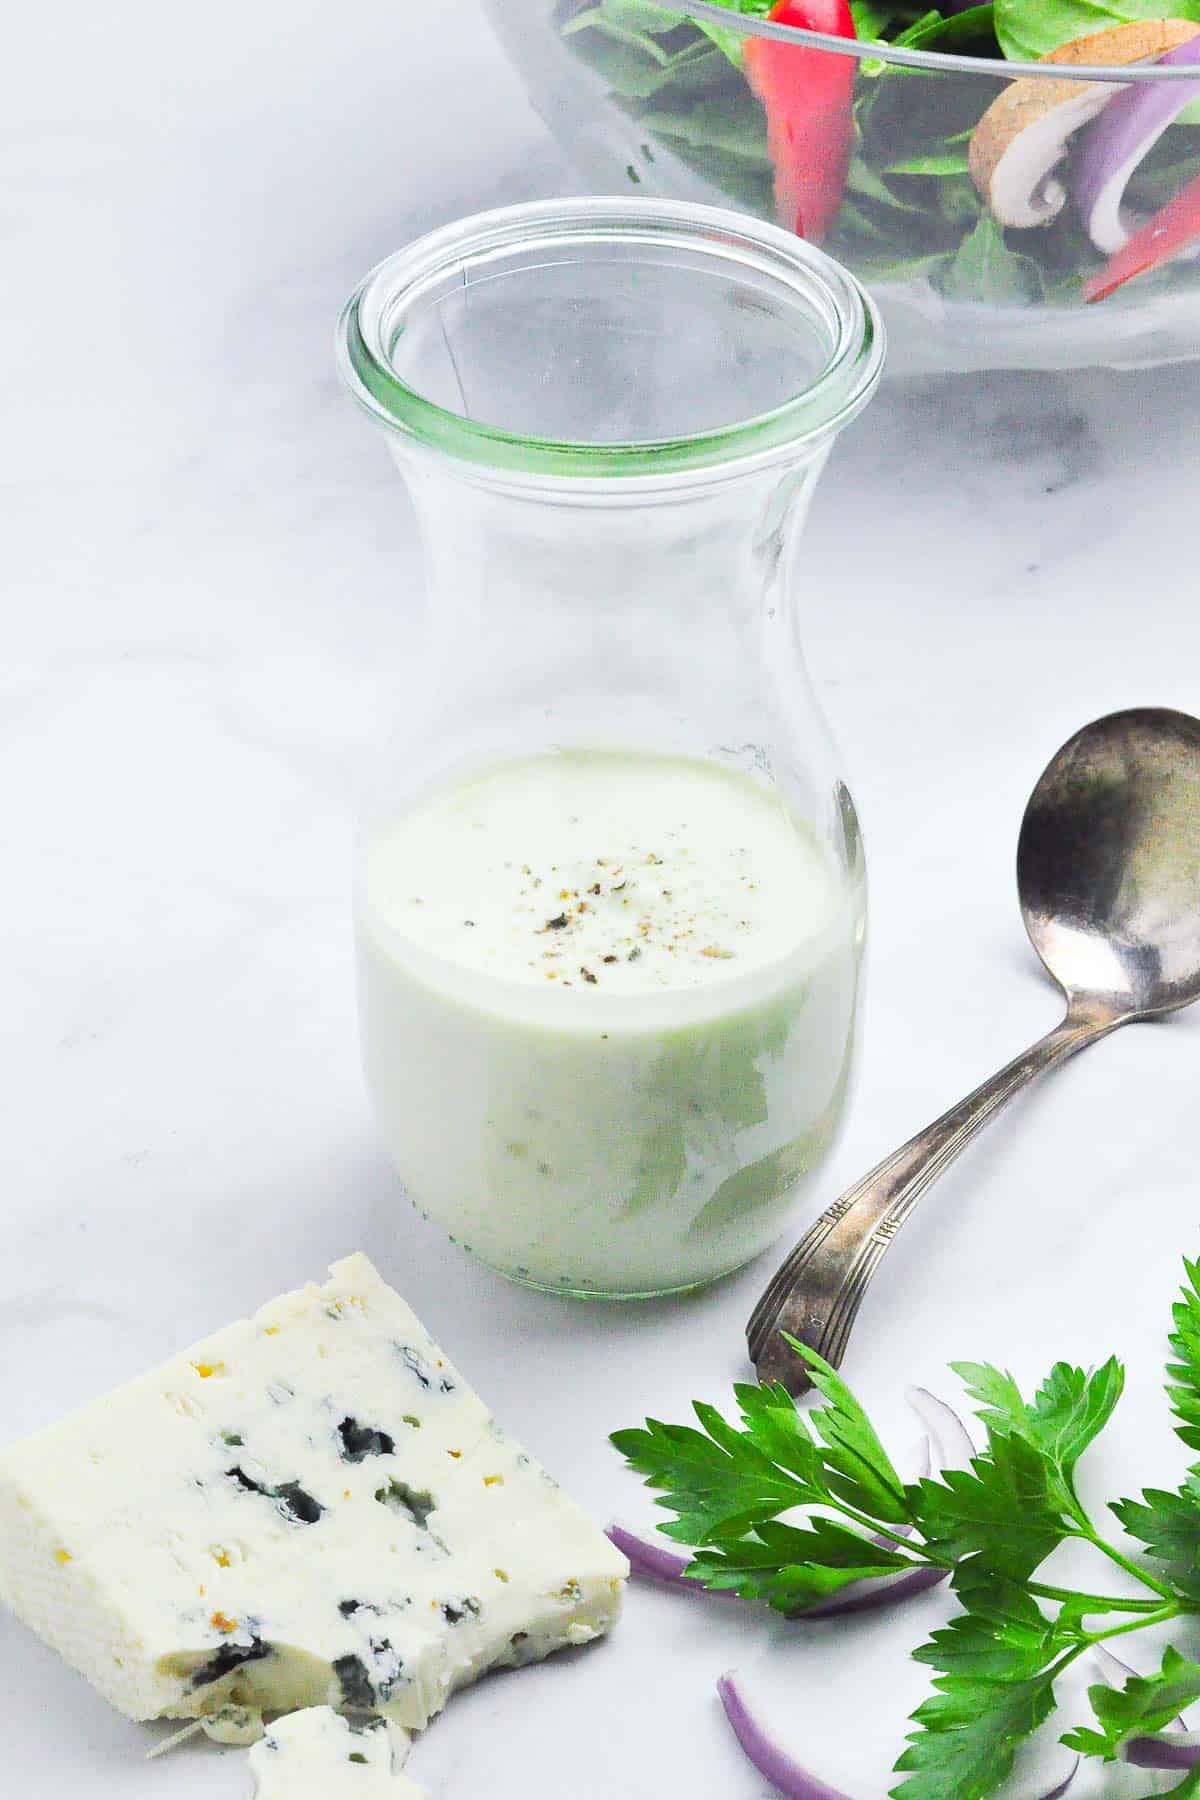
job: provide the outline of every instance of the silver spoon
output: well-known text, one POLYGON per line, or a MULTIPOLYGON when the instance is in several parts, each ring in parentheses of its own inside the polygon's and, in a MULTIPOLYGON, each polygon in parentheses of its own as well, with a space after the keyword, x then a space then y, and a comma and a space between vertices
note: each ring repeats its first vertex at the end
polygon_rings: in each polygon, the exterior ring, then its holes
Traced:
POLYGON ((780 1335, 784 1330, 839 1365, 864 1296, 891 1242, 926 1190, 990 1119, 1029 1081, 1120 1026, 1174 1011, 1200 998, 1200 720, 1172 710, 1145 708, 1118 712, 1086 726, 1062 746, 1037 783, 1022 821, 1017 854, 1018 893, 1026 930, 1043 964, 1067 997, 1067 1015, 1055 1029, 865 1176, 824 1211, 773 1277, 749 1320, 746 1339, 760 1380, 781 1381, 795 1394, 809 1385, 802 1363, 780 1335))

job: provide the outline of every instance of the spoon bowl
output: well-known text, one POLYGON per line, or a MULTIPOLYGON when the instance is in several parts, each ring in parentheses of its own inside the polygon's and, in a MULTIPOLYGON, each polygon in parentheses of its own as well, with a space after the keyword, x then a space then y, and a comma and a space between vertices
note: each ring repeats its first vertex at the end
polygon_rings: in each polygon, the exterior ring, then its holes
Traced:
POLYGON ((1132 1017, 1167 1013, 1200 998, 1200 722, 1181 712, 1144 708, 1115 713, 1084 727, 1058 752, 1034 788, 1021 828, 1017 858, 1018 887, 1025 926, 1042 963, 1072 1002, 1103 1004, 1132 1017))
POLYGON ((926 1190, 993 1116, 1029 1081, 1123 1024, 1171 1012, 1200 998, 1200 720, 1168 709, 1143 708, 1114 713, 1082 728, 1058 751, 1035 786, 1021 825, 1017 861, 1018 893, 1026 930, 1043 964, 1067 997, 1066 1017, 1054 1030, 880 1164, 826 1209, 773 1277, 746 1327, 750 1354, 761 1380, 781 1381, 795 1394, 810 1385, 806 1368, 783 1334, 793 1337, 836 1365, 840 1362, 865 1293, 891 1242, 926 1190))

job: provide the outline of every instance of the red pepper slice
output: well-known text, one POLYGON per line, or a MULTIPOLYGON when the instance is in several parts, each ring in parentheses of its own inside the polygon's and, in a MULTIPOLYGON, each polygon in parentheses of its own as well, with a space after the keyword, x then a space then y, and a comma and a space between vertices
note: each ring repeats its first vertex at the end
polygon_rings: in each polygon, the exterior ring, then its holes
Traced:
POLYGON ((1084 299, 1090 303, 1104 299, 1130 279, 1165 263, 1200 238, 1200 176, 1197 176, 1130 238, 1123 248, 1113 254, 1103 271, 1087 280, 1084 286, 1084 299))
MULTIPOLYGON (((817 241, 826 233, 841 203, 852 143, 852 100, 858 62, 851 56, 764 38, 749 38, 746 44, 745 61, 750 84, 767 111, 769 149, 775 172, 775 194, 778 222, 803 237, 817 241)), ((848 39, 857 37, 848 0, 778 0, 768 15, 769 21, 848 39)))

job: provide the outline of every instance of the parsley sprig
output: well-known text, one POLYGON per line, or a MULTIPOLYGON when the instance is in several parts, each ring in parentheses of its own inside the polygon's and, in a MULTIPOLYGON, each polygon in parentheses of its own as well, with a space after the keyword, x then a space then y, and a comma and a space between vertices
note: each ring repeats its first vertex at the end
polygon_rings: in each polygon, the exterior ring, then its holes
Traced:
MULTIPOLYGON (((1010 1375, 987 1364, 955 1363, 987 1438, 970 1467, 905 1484, 862 1407, 841 1377, 813 1351, 791 1339, 824 1404, 802 1413, 782 1386, 737 1385, 738 1425, 704 1402, 694 1404, 699 1427, 647 1420, 644 1428, 616 1432, 611 1440, 674 1517, 659 1529, 694 1552, 687 1574, 710 1589, 732 1591, 794 1617, 860 1579, 931 1566, 946 1570, 961 1611, 913 1654, 935 1671, 932 1694, 915 1712, 893 1800, 986 1800, 1010 1775, 1017 1746, 1056 1711, 1055 1683, 1094 1644, 1176 1620, 1200 1656, 1200 1464, 1193 1465, 1178 1490, 1147 1488, 1139 1499, 1109 1503, 1121 1527, 1144 1549, 1134 1556, 1105 1536, 1078 1495, 1076 1465, 1111 1417, 1124 1389, 1124 1371, 1114 1358, 1091 1372, 1059 1362, 1030 1400, 1010 1375), (1036 1578, 1053 1550, 1071 1540, 1088 1545, 1142 1590, 1137 1596, 1078 1590, 1036 1578)), ((1061 1741, 1079 1754, 1114 1761, 1131 1739, 1163 1730, 1200 1696, 1200 1661, 1169 1644, 1155 1673, 1132 1676, 1121 1690, 1102 1684, 1088 1690, 1094 1721, 1066 1731, 1061 1741)), ((1200 1450, 1200 1260, 1185 1263, 1186 1284, 1174 1310, 1166 1389, 1183 1443, 1200 1450)), ((1200 1795, 1200 1771, 1191 1771, 1172 1792, 1200 1795)))

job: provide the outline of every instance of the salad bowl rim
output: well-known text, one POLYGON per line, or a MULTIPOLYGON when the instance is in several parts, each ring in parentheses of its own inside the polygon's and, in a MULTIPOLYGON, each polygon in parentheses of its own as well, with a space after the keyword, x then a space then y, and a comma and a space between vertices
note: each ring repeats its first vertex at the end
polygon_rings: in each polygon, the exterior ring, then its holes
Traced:
POLYGON ((1197 67, 1150 63, 1090 66, 1084 64, 1018 61, 916 49, 872 39, 850 39, 774 22, 702 0, 664 0, 663 10, 697 22, 717 24, 733 34, 747 38, 769 38, 782 43, 807 46, 865 62, 879 62, 938 73, 989 75, 1005 82, 1022 79, 1101 83, 1122 86, 1178 82, 1198 82, 1197 67))

